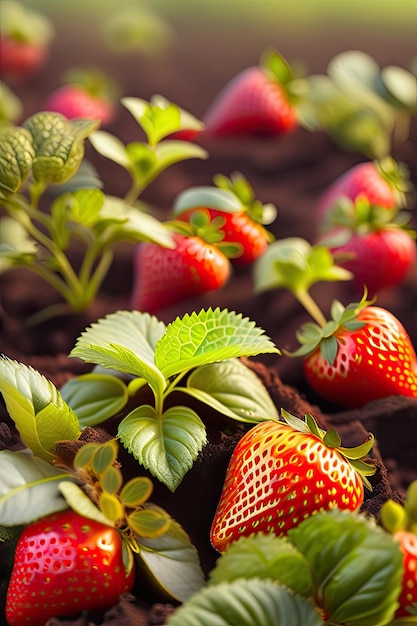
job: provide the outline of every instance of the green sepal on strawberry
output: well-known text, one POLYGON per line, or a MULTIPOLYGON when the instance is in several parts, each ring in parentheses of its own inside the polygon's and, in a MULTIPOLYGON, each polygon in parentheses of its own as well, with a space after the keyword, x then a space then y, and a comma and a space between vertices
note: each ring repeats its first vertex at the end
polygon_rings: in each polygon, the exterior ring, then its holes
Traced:
POLYGON ((246 68, 233 77, 218 94, 203 117, 205 128, 204 134, 211 136, 259 134, 264 135, 280 135, 292 131, 298 127, 297 113, 295 107, 298 97, 291 87, 294 77, 293 72, 286 60, 276 50, 266 51, 262 57, 259 65, 246 68))
POLYGON ((400 321, 389 311, 380 307, 372 306, 371 301, 366 301, 366 292, 361 301, 344 307, 339 301, 334 301, 331 308, 331 319, 323 325, 310 322, 303 325, 297 335, 300 347, 288 355, 303 358, 304 372, 308 383, 320 396, 340 406, 353 408, 360 407, 369 402, 392 395, 402 395, 410 397, 417 397, 417 357, 410 338, 400 321))
POLYGON ((392 500, 385 501, 380 510, 380 523, 399 543, 403 556, 403 564, 404 568, 402 582, 402 589, 398 599, 399 605, 395 613, 396 625, 417 623, 417 480, 408 486, 404 506, 392 500), (416 616, 413 621, 412 616, 416 616))
POLYGON ((180 194, 174 203, 173 212, 174 217, 178 220, 191 223, 196 228, 199 235, 206 239, 210 231, 216 230, 220 235, 217 239, 216 244, 232 261, 236 265, 248 265, 263 254, 269 244, 273 239, 273 235, 265 228, 264 224, 270 224, 276 217, 276 207, 271 204, 264 204, 256 199, 252 187, 241 173, 237 172, 232 175, 230 179, 222 175, 216 175, 214 179, 215 187, 195 187, 189 188, 180 194))
POLYGON ((417 257, 415 239, 415 232, 407 228, 407 218, 396 207, 388 208, 372 205, 364 195, 358 195, 354 203, 346 197, 341 199, 326 216, 325 224, 322 224, 323 235, 318 237, 318 243, 329 247, 335 262, 352 273, 356 287, 361 291, 366 287, 369 293, 374 295, 384 288, 400 284, 407 276, 415 264, 417 257))
POLYGON ((371 489, 367 476, 374 475, 375 467, 364 459, 369 453, 373 444, 373 436, 360 446, 350 449, 342 447, 339 435, 333 429, 327 432, 320 428, 313 416, 307 414, 304 421, 282 410, 282 421, 265 421, 251 428, 240 440, 234 450, 228 466, 223 488, 211 528, 210 538, 213 545, 219 552, 223 552, 231 542, 254 533, 274 533, 279 536, 284 535, 305 519, 318 512, 335 508, 357 511, 364 500, 364 485, 371 489))

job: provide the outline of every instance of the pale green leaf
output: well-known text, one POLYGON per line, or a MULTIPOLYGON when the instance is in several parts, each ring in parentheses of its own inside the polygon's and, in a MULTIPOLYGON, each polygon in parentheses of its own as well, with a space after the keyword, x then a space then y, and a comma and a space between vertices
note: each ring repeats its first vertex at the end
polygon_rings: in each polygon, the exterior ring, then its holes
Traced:
POLYGON ((3 216, 0 221, 0 272, 14 266, 22 265, 26 266, 32 264, 37 253, 37 243, 29 237, 26 230, 20 222, 8 216, 3 216))
POLYGON ((54 448, 57 441, 64 440, 76 440, 81 432, 78 420, 72 409, 68 406, 55 386, 41 374, 32 368, 7 358, 1 358, 0 363, 0 391, 3 396, 9 416, 14 421, 23 442, 36 455, 47 461, 52 461, 54 457, 54 448))
POLYGON ((70 481, 74 479, 63 470, 55 467, 49 463, 32 455, 28 450, 15 452, 5 450, 0 452, 0 525, 9 526, 28 524, 51 513, 68 508, 68 504, 61 496, 58 486, 62 481, 70 481))
POLYGON ((269 626, 322 626, 323 623, 316 608, 308 601, 292 593, 285 588, 272 581, 253 578, 247 580, 242 578, 229 583, 223 583, 207 587, 203 589, 192 597, 168 618, 167 626, 252 626, 256 625, 269 626))
POLYGON ((198 415, 189 407, 181 406, 170 407, 161 415, 157 415, 154 407, 146 404, 133 410, 119 425, 118 434, 121 442, 135 458, 159 480, 165 484, 171 491, 175 491, 185 475, 190 468, 206 441, 206 434, 205 427, 198 415))
POLYGON ((77 484, 66 481, 59 483, 59 489, 71 509, 72 509, 82 516, 96 521, 108 526, 113 527, 113 522, 104 515, 103 512, 98 509, 92 501, 81 489, 77 484))
POLYGON ((254 356, 261 353, 279 353, 278 349, 259 327, 252 321, 232 311, 210 308, 197 313, 187 314, 168 325, 164 334, 158 342, 155 349, 155 362, 166 378, 193 368, 222 360, 243 356, 254 356))
POLYGON ((311 597, 312 585, 311 575, 306 558, 284 537, 278 537, 273 534, 258 533, 247 537, 243 537, 232 543, 228 549, 218 559, 215 567, 210 574, 210 584, 217 584, 221 582, 230 582, 238 578, 242 578, 242 572, 245 578, 260 578, 274 580, 303 597, 311 597))
POLYGON ((124 518, 124 510, 117 496, 113 494, 106 492, 102 492, 100 499, 100 508, 104 516, 113 523, 117 523, 115 522, 124 518))
POLYGON ((84 331, 78 339, 75 348, 71 351, 71 356, 78 357, 85 361, 133 375, 145 378, 151 387, 158 394, 162 393, 166 385, 166 380, 155 364, 154 357, 155 347, 165 330, 165 325, 155 317, 138 311, 118 311, 99 320, 84 331))
POLYGON ((154 177, 158 175, 165 169, 174 164, 185 160, 194 158, 207 159, 208 155, 207 151, 199 145, 190 142, 178 140, 165 140, 155 147, 155 152, 157 159, 157 165, 154 171, 154 177))
POLYGON ((157 99, 150 103, 138 98, 128 97, 124 97, 121 102, 130 112, 145 132, 150 145, 154 146, 165 137, 180 129, 180 111, 178 106, 165 100, 162 102, 157 99))
POLYGON ((128 170, 130 169, 130 162, 126 152, 126 148, 122 141, 108 132, 101 130, 96 130, 89 136, 89 140, 97 152, 103 156, 113 161, 128 170))
POLYGON ((241 212, 243 208, 242 204, 234 193, 226 189, 220 189, 216 187, 200 186, 202 187, 192 187, 187 189, 178 195, 174 203, 172 211, 175 217, 187 210, 198 207, 207 207, 229 213, 241 212))
POLYGON ((128 390, 126 385, 121 379, 111 375, 90 373, 69 379, 61 388, 61 394, 63 398, 73 410, 77 416, 81 427, 92 426, 99 424, 113 416, 123 409, 128 400, 128 390))
MULTIPOLYGON (((185 110, 178 106, 178 108, 180 115, 180 126, 178 130, 189 130, 202 131, 205 127, 204 123, 198 119, 193 115, 189 112, 185 110)), ((164 108, 168 107, 171 103, 163 96, 159 94, 156 94, 151 97, 151 104, 155 105, 160 108, 164 108)))
POLYGON ((382 81, 389 92, 398 102, 413 112, 417 112, 417 78, 415 75, 404 68, 391 65, 382 69, 381 74, 382 81))
MULTIPOLYGON (((171 519, 171 523, 167 531, 161 536, 153 539, 140 537, 137 538, 140 549, 139 553, 136 557, 147 569, 154 582, 175 600, 183 602, 204 585, 204 577, 201 569, 197 552, 183 528, 175 521, 171 519)), ((147 504, 147 508, 159 510, 155 505, 147 504)))
POLYGON ((128 517, 128 522, 129 526, 138 537, 146 537, 150 538, 157 537, 161 535, 168 530, 171 522, 170 518, 164 511, 147 508, 142 508, 131 513, 128 517))
POLYGON ((99 475, 109 468, 113 465, 117 458, 118 450, 118 445, 117 440, 113 439, 111 440, 97 445, 93 456, 91 462, 91 466, 94 472, 99 475))
POLYGON ((147 477, 138 476, 133 478, 123 486, 120 492, 120 498, 124 505, 128 507, 136 507, 143 504, 150 496, 153 490, 153 485, 151 480, 147 477))
POLYGON ((9 126, 0 129, 0 188, 9 192, 16 192, 28 177, 31 170, 32 162, 35 155, 31 134, 24 128, 9 126))
POLYGON ((288 538, 304 556, 308 562, 313 576, 313 583, 317 593, 316 601, 328 611, 330 622, 350 626, 383 626, 393 618, 401 586, 402 566, 402 556, 397 542, 370 519, 360 515, 336 510, 317 514, 304 521, 297 527, 289 531, 288 538))
POLYGON ((254 423, 265 420, 276 419, 278 415, 277 410, 267 390, 257 375, 238 359, 230 359, 225 361, 206 365, 195 369, 188 378, 186 388, 181 390, 191 395, 221 413, 235 419, 246 422, 254 423))
POLYGON ((121 471, 116 467, 110 466, 101 474, 100 479, 100 483, 102 490, 110 494, 117 494, 122 485, 123 477, 121 471))

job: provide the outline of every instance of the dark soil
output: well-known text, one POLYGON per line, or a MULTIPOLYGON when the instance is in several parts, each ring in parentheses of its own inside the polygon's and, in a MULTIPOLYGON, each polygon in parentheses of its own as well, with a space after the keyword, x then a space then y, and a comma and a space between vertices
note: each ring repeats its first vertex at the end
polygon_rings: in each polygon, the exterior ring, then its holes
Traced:
MULTIPOLYGON (((159 217, 166 218, 175 195, 189 186, 210 184, 215 173, 243 172, 253 186, 257 197, 264 202, 272 202, 278 207, 278 218, 271 228, 277 238, 300 236, 312 241, 315 235, 314 214, 315 201, 328 184, 351 166, 364 160, 363 155, 343 151, 322 134, 300 130, 279 139, 203 140, 210 156, 206 161, 190 161, 172 168, 147 190, 143 198, 153 205, 159 217)), ((373 478, 374 491, 366 496, 363 509, 376 517, 383 501, 391 497, 400 501, 408 484, 417 477, 416 442, 417 400, 398 396, 379 400, 359 409, 346 411, 317 397, 304 380, 300 361, 284 356, 267 356, 248 361, 267 386, 276 405, 301 416, 310 411, 316 416, 323 428, 337 428, 346 447, 362 443, 370 430, 377 437, 374 453, 379 472, 373 478)), ((59 387, 72 376, 88 371, 89 367, 67 356, 80 332, 90 323, 109 312, 129 307, 129 294, 133 278, 131 247, 121 247, 98 300, 86 314, 62 316, 30 328, 26 320, 42 307, 57 301, 55 294, 36 278, 19 270, 0 276, 0 349, 2 353, 36 368, 59 387)), ((203 43, 188 38, 172 51, 167 68, 162 58, 148 61, 150 68, 133 73, 133 61, 122 64, 118 75, 125 95, 136 95, 146 98, 158 91, 200 117, 220 87, 237 71, 250 64, 256 64, 264 46, 259 35, 242 57, 223 55, 217 73, 205 55, 203 43), (197 68, 206 78, 195 87, 197 68)), ((162 486, 156 485, 152 500, 162 506, 185 528, 199 551, 204 571, 209 572, 217 556, 209 545, 208 534, 228 460, 239 435, 220 435, 225 426, 221 420, 208 416, 210 442, 173 496, 162 486), (202 490, 201 484, 213 486, 202 490)), ((224 289, 160 311, 159 317, 167 323, 179 315, 208 306, 227 307, 255 320, 282 350, 295 348, 295 332, 308 317, 289 293, 282 291, 253 296, 251 268, 237 270, 224 289)), ((138 589, 135 596, 128 594, 105 616, 84 616, 75 621, 52 619, 49 626, 98 624, 149 625, 163 624, 172 607, 138 589)), ((403 285, 380 293, 377 304, 391 310, 402 322, 416 346, 417 269, 415 268, 403 285)), ((20 88, 28 114, 42 108, 43 99, 54 84, 51 77, 62 73, 62 65, 69 65, 62 43, 57 42, 49 65, 50 73, 36 78, 20 88)), ((126 182, 118 168, 99 158, 88 147, 87 156, 93 160, 101 173, 108 193, 124 195, 126 182)), ((359 296, 348 285, 317 285, 313 293, 326 314, 333 299, 338 298, 346 304, 359 296)), ((410 141, 393 150, 393 157, 409 166, 412 181, 417 184, 417 129, 414 124, 410 141)), ((131 140, 132 121, 122 110, 111 131, 124 140, 131 140)), ((341 50, 322 47, 311 59, 316 70, 324 70, 332 54, 341 50)), ((406 64, 411 60, 406 45, 401 55, 397 48, 395 62, 406 64)), ((374 55, 387 63, 385 48, 379 53, 375 41, 374 55)), ((81 62, 82 50, 76 50, 73 64, 81 62)), ((112 69, 115 61, 103 57, 103 64, 112 69)), ((0 422, 9 420, 3 408, 0 413, 0 422)))

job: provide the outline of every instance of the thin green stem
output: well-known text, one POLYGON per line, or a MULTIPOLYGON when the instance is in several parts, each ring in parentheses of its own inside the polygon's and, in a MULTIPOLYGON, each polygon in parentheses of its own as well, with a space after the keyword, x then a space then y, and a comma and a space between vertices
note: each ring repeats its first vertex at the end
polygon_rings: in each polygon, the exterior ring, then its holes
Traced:
POLYGON ((302 289, 294 291, 294 295, 303 307, 319 325, 319 326, 323 327, 326 325, 327 321, 323 314, 316 303, 307 290, 302 289))
POLYGON ((142 192, 144 188, 144 186, 134 181, 133 182, 130 188, 124 197, 124 200, 128 205, 133 206, 136 201, 142 192))
POLYGON ((113 255, 114 257, 113 250, 109 249, 104 251, 97 265, 95 271, 91 275, 86 285, 85 292, 87 296, 87 300, 86 305, 87 306, 93 301, 113 261, 113 255))

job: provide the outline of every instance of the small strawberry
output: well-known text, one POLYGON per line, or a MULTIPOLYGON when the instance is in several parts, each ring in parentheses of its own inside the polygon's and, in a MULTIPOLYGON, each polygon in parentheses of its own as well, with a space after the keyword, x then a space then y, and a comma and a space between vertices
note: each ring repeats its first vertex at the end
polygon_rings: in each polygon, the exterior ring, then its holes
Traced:
POLYGON ((218 245, 222 250, 230 244, 237 249, 230 255, 234 265, 247 265, 263 254, 273 237, 263 224, 269 223, 275 218, 276 210, 272 204, 264 205, 255 199, 253 189, 243 175, 235 172, 231 179, 219 175, 214 177, 214 181, 217 187, 200 187, 190 188, 178 196, 173 209, 173 213, 176 218, 183 221, 192 223, 203 237, 206 229, 211 228, 214 223, 222 234, 222 238, 218 245))
MULTIPOLYGON (((398 599, 399 605, 395 614, 395 618, 409 617, 412 615, 417 616, 417 481, 415 481, 408 486, 404 506, 392 500, 385 501, 380 510, 380 520, 383 527, 398 541, 400 549, 404 556, 404 568, 401 593, 398 599)), ((405 623, 416 623, 416 621, 406 621, 405 623)))
POLYGON ((283 57, 276 52, 266 54, 259 66, 250 67, 237 74, 221 91, 211 105, 203 118, 206 135, 243 134, 258 134, 279 135, 294 130, 298 125, 297 114, 294 106, 295 97, 291 92, 292 71, 283 57))
POLYGON ((108 608, 116 603, 120 595, 132 588, 134 580, 134 567, 127 575, 122 558, 122 539, 120 533, 114 528, 83 517, 70 509, 45 517, 27 526, 20 535, 16 549, 13 569, 9 585, 6 606, 6 616, 9 626, 43 626, 52 616, 68 616, 77 614, 83 610, 108 608))
POLYGON ((338 301, 333 302, 331 313, 331 320, 322 326, 312 323, 303 325, 298 335, 301 347, 290 355, 302 357, 306 379, 310 386, 322 397, 340 406, 355 408, 377 399, 393 395, 401 395, 417 398, 417 357, 409 336, 399 320, 388 310, 371 305, 364 297, 359 303, 350 304, 346 308, 338 301))
POLYGON ((317 210, 320 221, 324 222, 328 213, 332 211, 336 203, 343 198, 348 198, 354 203, 359 196, 364 196, 370 204, 388 209, 404 207, 407 203, 409 194, 412 190, 408 171, 403 164, 399 164, 391 158, 387 157, 378 161, 363 162, 351 168, 329 186, 319 200, 317 210))
POLYGON ((131 308, 151 313, 155 313, 159 310, 183 300, 194 295, 218 289, 226 283, 231 273, 231 265, 229 259, 215 245, 208 243, 199 236, 174 233, 173 237, 176 248, 166 248, 154 243, 145 242, 140 244, 136 249, 134 262, 135 270, 135 279, 131 302, 131 308))
POLYGON ((240 439, 230 459, 220 499, 211 528, 211 542, 218 551, 223 552, 230 543, 241 537, 260 532, 284 535, 303 520, 318 512, 336 507, 353 511, 360 509, 364 496, 364 484, 371 488, 366 476, 373 475, 375 468, 361 459, 367 455, 373 444, 373 437, 359 447, 350 449, 341 447, 340 438, 334 430, 326 432, 319 428, 312 415, 307 415, 305 421, 283 412, 284 421, 265 421, 254 426, 240 439))
POLYGON ((51 93, 47 99, 44 108, 49 111, 60 113, 69 119, 80 118, 88 118, 100 120, 102 126, 106 126, 112 122, 115 116, 114 94, 116 88, 107 76, 98 70, 92 69, 75 69, 67 74, 66 84, 51 93))
POLYGON ((392 212, 396 213, 396 209, 387 209, 370 205, 364 197, 359 196, 354 203, 346 199, 328 214, 329 220, 335 225, 317 242, 329 247, 336 263, 352 273, 356 287, 362 292, 365 286, 369 294, 374 295, 384 288, 398 285, 406 278, 416 261, 416 246, 413 232, 408 230, 399 223, 399 214, 395 215, 397 222, 391 220, 392 212))

